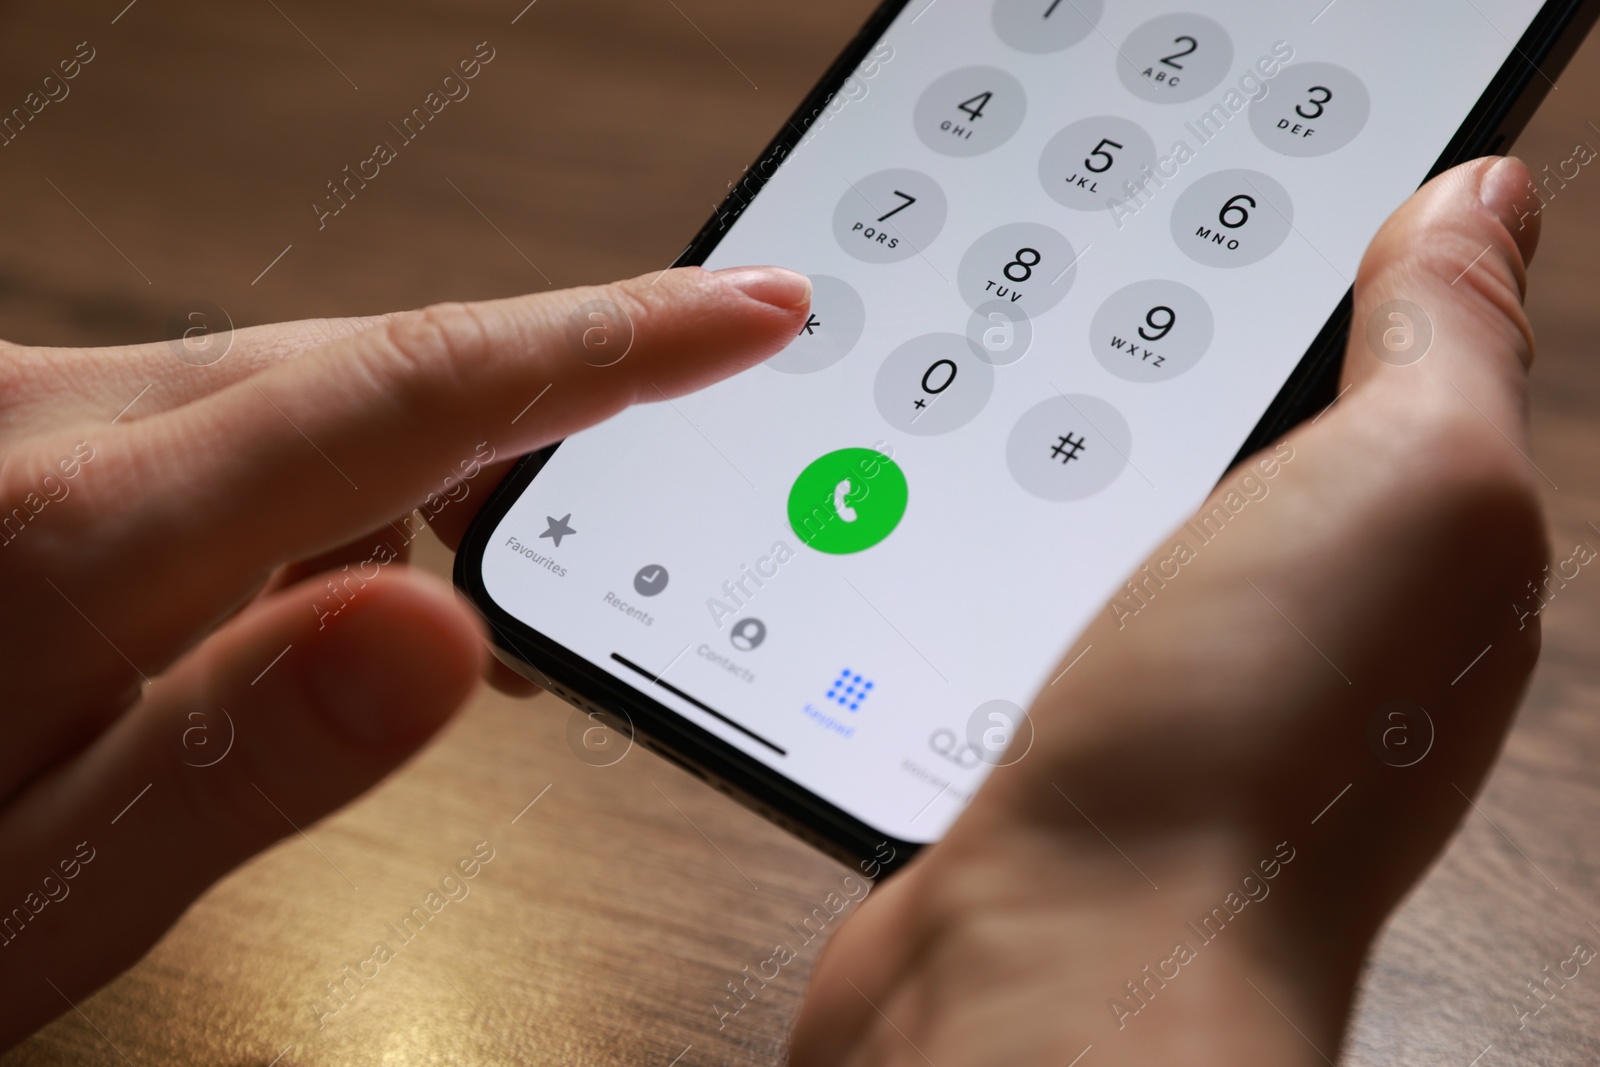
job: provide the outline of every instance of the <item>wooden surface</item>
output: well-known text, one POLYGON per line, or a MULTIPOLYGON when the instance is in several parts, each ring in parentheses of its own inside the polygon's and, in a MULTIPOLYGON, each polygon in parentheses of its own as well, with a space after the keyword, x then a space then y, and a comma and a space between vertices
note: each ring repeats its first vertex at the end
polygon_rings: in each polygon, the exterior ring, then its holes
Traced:
MULTIPOLYGON (((163 0, 54 4, 31 0, 0 12, 0 101, 7 109, 85 39, 97 56, 0 158, 0 335, 19 342, 85 344, 155 339, 194 297, 221 304, 238 325, 295 317, 360 313, 594 281, 665 266, 867 12, 869 0, 741 3, 737 0, 538 0, 513 24, 523 1, 314 5, 301 0, 213 5, 163 0), (466 99, 454 104, 320 232, 310 203, 483 40, 496 50, 466 99)), ((138 967, 6 1057, 5 1064, 219 1064, 228 1067, 381 1064, 774 1064, 820 940, 721 1030, 711 1004, 740 969, 763 959, 847 872, 640 749, 608 768, 586 765, 567 743, 569 709, 549 696, 519 703, 484 693, 433 748, 363 802, 265 855, 212 890, 138 967), (481 840, 495 849, 478 878, 335 1015, 326 989, 481 840)), ((1576 940, 1600 943, 1600 578, 1586 570, 1545 612, 1545 655, 1504 759, 1456 841, 1386 934, 1370 972, 1346 1058, 1350 1064, 1593 1064, 1600 975, 1587 969, 1522 1030, 1526 982, 1568 957, 1576 940)), ((1534 389, 1536 446, 1559 559, 1578 541, 1600 542, 1600 362, 1590 351, 1599 327, 1600 180, 1588 169, 1550 204, 1530 305, 1542 343, 1534 389)), ((1588 108, 1600 93, 1600 40, 1580 54, 1518 148, 1535 168, 1568 158, 1577 140, 1600 145, 1588 108)))

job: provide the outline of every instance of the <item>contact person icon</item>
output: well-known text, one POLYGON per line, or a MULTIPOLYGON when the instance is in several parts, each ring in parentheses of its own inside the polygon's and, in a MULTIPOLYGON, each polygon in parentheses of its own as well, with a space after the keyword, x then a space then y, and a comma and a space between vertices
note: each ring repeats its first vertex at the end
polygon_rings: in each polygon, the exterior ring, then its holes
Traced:
POLYGON ((760 646, 766 635, 766 625, 760 620, 750 616, 735 623, 730 634, 730 641, 735 648, 744 651, 751 651, 760 646))

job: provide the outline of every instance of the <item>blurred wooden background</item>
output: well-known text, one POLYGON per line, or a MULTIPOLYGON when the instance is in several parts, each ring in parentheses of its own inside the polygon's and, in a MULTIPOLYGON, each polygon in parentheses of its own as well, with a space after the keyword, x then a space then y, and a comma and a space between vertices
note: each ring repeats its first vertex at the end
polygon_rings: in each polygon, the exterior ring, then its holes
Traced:
MULTIPOLYGON (((0 8, 0 106, 12 107, 83 40, 96 57, 0 156, 0 336, 23 343, 96 344, 171 337, 169 322, 197 297, 223 306, 236 324, 362 313, 596 281, 664 267, 870 9, 870 0, 536 0, 314 4, 301 0, 251 0, 227 6, 168 0, 25 1, 0 8), (471 87, 320 232, 309 204, 483 40, 496 54, 471 87)), ((218 1064, 235 1067, 389 1064, 776 1064, 817 944, 721 1030, 711 1003, 848 873, 642 749, 605 768, 583 763, 567 743, 569 709, 550 697, 519 703, 485 693, 431 750, 360 804, 281 846, 216 887, 137 968, 23 1045, 5 1064, 218 1064), (470 889, 332 1018, 311 1005, 482 839, 497 851, 470 889)), ((1576 940, 1600 945, 1600 579, 1579 577, 1545 613, 1545 655, 1520 721, 1476 814, 1388 932, 1370 973, 1346 1061, 1353 1064, 1590 1064, 1599 1058, 1600 979, 1583 973, 1526 1029, 1518 1029, 1528 981, 1569 956, 1576 940)), ((1559 488, 1547 492, 1558 559, 1580 540, 1600 548, 1600 391, 1600 363, 1589 351, 1600 328, 1600 181, 1586 171, 1550 204, 1530 302, 1542 345, 1534 385, 1536 461, 1559 488)), ((1581 53, 1518 147, 1535 169, 1568 158, 1579 140, 1600 146, 1600 40, 1581 53)))

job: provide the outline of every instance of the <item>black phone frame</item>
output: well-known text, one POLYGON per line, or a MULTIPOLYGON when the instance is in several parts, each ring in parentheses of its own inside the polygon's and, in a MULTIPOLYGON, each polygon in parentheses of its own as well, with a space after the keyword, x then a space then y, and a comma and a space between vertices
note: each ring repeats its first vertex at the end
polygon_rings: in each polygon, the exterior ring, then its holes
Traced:
MULTIPOLYGON (((453 580, 490 625, 496 653, 513 668, 571 704, 632 738, 830 855, 857 866, 869 878, 883 877, 906 863, 922 845, 891 838, 807 790, 697 724, 516 619, 495 602, 484 585, 481 564, 492 532, 558 447, 558 443, 522 457, 486 502, 459 544, 453 580)), ((1469 159, 1502 152, 1523 129, 1600 14, 1600 0, 1548 0, 1423 181, 1469 159)), ((673 265, 702 264, 723 235, 866 58, 910 0, 884 0, 866 22, 673 265)), ((1347 292, 1231 463, 1230 468, 1334 402, 1353 299, 1347 292)))

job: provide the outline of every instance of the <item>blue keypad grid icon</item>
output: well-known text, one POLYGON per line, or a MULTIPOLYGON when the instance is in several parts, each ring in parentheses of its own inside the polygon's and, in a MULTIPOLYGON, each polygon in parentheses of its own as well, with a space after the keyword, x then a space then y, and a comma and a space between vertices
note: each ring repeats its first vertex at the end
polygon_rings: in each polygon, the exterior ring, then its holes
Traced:
POLYGON ((874 682, 851 670, 847 666, 830 684, 827 694, 827 699, 847 708, 854 713, 874 688, 874 682))

